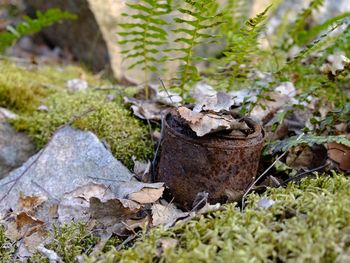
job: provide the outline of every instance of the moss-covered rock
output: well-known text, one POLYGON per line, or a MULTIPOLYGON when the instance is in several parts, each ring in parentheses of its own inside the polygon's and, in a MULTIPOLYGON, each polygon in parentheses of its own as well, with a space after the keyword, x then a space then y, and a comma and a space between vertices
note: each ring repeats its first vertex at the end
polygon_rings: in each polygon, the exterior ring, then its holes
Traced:
POLYGON ((44 146, 57 128, 62 125, 69 122, 73 118, 80 115, 92 108, 93 111, 78 119, 73 124, 78 128, 94 132, 99 138, 106 141, 110 147, 115 157, 120 160, 130 168, 132 164, 131 156, 135 155, 138 159, 146 159, 150 157, 153 151, 146 126, 131 116, 130 112, 124 108, 121 104, 115 101, 106 101, 106 95, 102 92, 81 92, 72 94, 62 91, 48 97, 43 103, 48 107, 48 112, 44 111, 37 111, 23 115, 12 123, 19 130, 26 131, 36 144, 40 148, 44 146))
POLYGON ((233 205, 227 205, 224 211, 216 212, 208 216, 202 216, 197 220, 179 223, 171 230, 155 229, 144 235, 131 248, 120 251, 111 251, 99 258, 91 258, 86 262, 349 262, 350 256, 350 180, 342 176, 333 177, 321 177, 317 179, 307 179, 300 184, 290 184, 287 188, 271 189, 266 192, 264 196, 275 201, 274 205, 267 209, 259 208, 258 201, 262 197, 254 194, 250 196, 248 208, 242 213, 233 205), (165 238, 172 238, 178 240, 178 246, 161 251, 160 240, 165 238))
MULTIPOLYGON (((109 145, 115 157, 131 168, 133 155, 142 160, 150 158, 153 152, 153 147, 149 138, 148 126, 136 119, 130 113, 122 104, 120 95, 116 95, 116 99, 112 101, 106 101, 108 92, 95 89, 101 86, 112 84, 106 80, 100 80, 78 66, 50 66, 26 68, 16 66, 8 62, 0 62, 0 106, 8 108, 19 114, 20 118, 12 123, 17 129, 28 133, 39 149, 44 146, 57 128, 89 109, 94 109, 94 111, 72 123, 78 128, 94 132, 101 140, 105 140, 109 145), (89 91, 71 94, 66 91, 65 86, 67 80, 83 76, 89 84, 89 91), (48 111, 36 110, 40 104, 46 105, 48 111)), ((107 91, 116 93, 115 91, 107 91)))

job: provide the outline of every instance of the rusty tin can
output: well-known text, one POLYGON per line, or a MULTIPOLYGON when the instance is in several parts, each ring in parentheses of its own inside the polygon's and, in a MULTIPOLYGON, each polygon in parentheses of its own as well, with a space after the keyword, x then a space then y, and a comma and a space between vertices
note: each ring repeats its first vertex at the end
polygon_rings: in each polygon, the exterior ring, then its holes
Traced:
POLYGON ((227 201, 227 191, 245 191, 256 177, 263 145, 264 133, 261 125, 250 119, 246 119, 247 124, 253 129, 253 132, 247 136, 215 135, 215 134, 202 137, 192 137, 179 132, 172 127, 169 121, 174 115, 179 114, 174 109, 165 116, 162 146, 160 157, 158 173, 158 180, 166 183, 170 190, 175 202, 184 208, 191 209, 193 202, 198 192, 207 192, 209 195, 208 201, 211 203, 227 201))

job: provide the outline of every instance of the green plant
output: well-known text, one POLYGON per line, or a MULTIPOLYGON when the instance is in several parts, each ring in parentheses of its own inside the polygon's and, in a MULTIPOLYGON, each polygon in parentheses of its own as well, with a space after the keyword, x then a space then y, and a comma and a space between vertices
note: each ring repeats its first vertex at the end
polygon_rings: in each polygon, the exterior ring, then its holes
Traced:
POLYGON ((224 57, 223 59, 226 63, 229 62, 228 66, 229 66, 226 70, 229 76, 228 87, 230 90, 232 86, 238 82, 237 80, 247 79, 247 75, 254 66, 254 61, 260 50, 258 42, 258 38, 260 34, 265 22, 267 18, 267 13, 270 8, 270 5, 262 12, 258 14, 254 17, 247 20, 243 26, 232 36, 227 48, 223 53, 224 57), (241 67, 244 65, 246 67, 241 67))
POLYGON ((1 224, 0 227, 0 261, 5 263, 10 262, 12 262, 12 258, 16 250, 16 248, 11 242, 5 235, 5 230, 3 226, 1 224))
POLYGON ((111 251, 98 259, 90 258, 86 263, 97 262, 337 262, 346 261, 349 255, 349 248, 350 200, 348 196, 350 192, 349 178, 335 174, 327 176, 319 176, 315 179, 305 179, 297 184, 290 184, 285 188, 270 189, 261 196, 257 194, 250 194, 247 208, 243 213, 233 204, 226 205, 222 210, 185 222, 178 222, 173 228, 166 230, 162 228, 152 229, 148 234, 143 236, 130 248, 126 248, 120 251, 111 251), (177 239, 176 245, 162 250, 162 240, 177 239), (275 203, 269 208, 262 208, 258 202, 263 198, 271 200, 275 203))
POLYGON ((118 33, 123 39, 118 43, 127 46, 127 49, 123 50, 122 53, 125 59, 134 59, 134 62, 127 68, 131 69, 137 66, 141 66, 141 69, 144 71, 146 84, 146 97, 149 98, 148 89, 148 84, 151 72, 154 72, 158 70, 157 64, 163 61, 166 58, 159 55, 167 42, 168 35, 164 27, 167 23, 164 17, 167 14, 171 12, 171 0, 142 0, 140 3, 134 4, 127 3, 127 5, 134 13, 123 13, 122 15, 133 20, 129 23, 122 23, 118 25, 125 31, 119 32, 118 33))
POLYGON ((54 8, 50 9, 43 13, 39 11, 36 12, 36 16, 35 20, 25 15, 22 20, 25 20, 14 27, 12 26, 8 26, 6 31, 0 33, 0 52, 2 52, 8 47, 12 45, 15 41, 24 36, 31 34, 36 33, 40 31, 44 28, 52 25, 63 20, 72 19, 77 19, 76 15, 54 8))
POLYGON ((172 31, 178 35, 174 42, 180 46, 171 50, 182 54, 178 57, 172 59, 181 61, 179 77, 173 79, 173 81, 178 82, 174 85, 179 88, 179 94, 183 97, 189 87, 193 86, 193 83, 199 80, 199 73, 195 63, 202 59, 202 58, 195 56, 195 50, 198 45, 208 42, 213 43, 217 40, 218 36, 215 34, 211 34, 208 32, 214 30, 224 22, 222 20, 223 12, 217 12, 217 4, 215 0, 184 0, 184 6, 177 9, 177 11, 183 16, 174 18, 177 28, 172 31))
POLYGON ((350 147, 350 140, 346 138, 348 137, 342 135, 334 136, 320 136, 309 134, 311 135, 304 135, 302 138, 298 139, 298 136, 293 136, 281 141, 279 140, 275 141, 267 146, 264 151, 264 154, 275 154, 278 152, 282 151, 286 151, 289 149, 298 145, 304 144, 312 146, 314 144, 319 144, 323 145, 327 143, 334 142, 350 147))

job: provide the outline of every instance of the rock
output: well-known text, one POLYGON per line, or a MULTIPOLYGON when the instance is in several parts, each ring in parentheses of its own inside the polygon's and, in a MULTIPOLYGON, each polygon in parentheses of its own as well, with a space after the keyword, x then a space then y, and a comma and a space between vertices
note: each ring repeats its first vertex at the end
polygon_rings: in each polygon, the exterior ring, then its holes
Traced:
POLYGON ((125 1, 105 0, 77 0, 73 1, 67 0, 53 0, 49 1, 43 0, 27 0, 26 2, 28 13, 32 15, 38 10, 45 10, 54 7, 77 14, 79 18, 74 21, 66 21, 43 30, 43 34, 50 42, 63 48, 68 48, 76 58, 85 63, 95 71, 101 71, 107 68, 112 70, 113 74, 117 79, 122 80, 126 78, 137 82, 143 74, 140 74, 140 69, 127 70, 129 64, 127 61, 122 63, 121 47, 118 44, 117 25, 121 20, 121 14, 125 6, 125 1))
MULTIPOLYGON (((100 29, 97 21, 92 9, 90 10, 89 1, 83 0, 76 0, 72 1, 66 0, 53 0, 49 1, 43 0, 26 0, 27 12, 30 16, 34 15, 36 10, 46 10, 54 7, 77 14, 80 17, 76 20, 70 21, 64 21, 64 22, 45 29, 43 31, 45 38, 52 43, 70 51, 77 59, 85 63, 95 71, 100 71, 106 68, 106 64, 111 66, 111 57, 120 55, 109 53, 105 39, 100 29)), ((118 5, 119 0, 114 2, 118 5)))
POLYGON ((116 181, 123 182, 131 180, 132 176, 128 169, 115 159, 93 133, 77 130, 70 127, 64 127, 57 131, 47 146, 40 152, 32 157, 21 167, 13 171, 5 178, 0 181, 0 212, 11 208, 16 210, 17 206, 19 193, 22 192, 27 196, 31 195, 44 196, 51 200, 59 200, 65 193, 92 182, 96 183, 112 185, 116 181), (16 179, 18 180, 12 190, 2 199, 16 179), (26 169, 27 171, 22 177, 21 175, 26 169))
POLYGON ((33 154, 34 154, 35 148, 30 139, 23 133, 16 132, 16 130, 5 120, 14 118, 17 116, 15 114, 8 110, 0 107, 0 178, 2 178, 8 174, 12 170, 20 166, 33 154))

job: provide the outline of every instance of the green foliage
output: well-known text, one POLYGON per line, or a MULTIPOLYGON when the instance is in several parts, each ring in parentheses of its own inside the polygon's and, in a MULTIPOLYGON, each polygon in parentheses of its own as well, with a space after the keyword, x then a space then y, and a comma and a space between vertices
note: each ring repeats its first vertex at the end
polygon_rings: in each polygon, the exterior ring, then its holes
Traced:
POLYGON ((267 18, 267 13, 270 8, 270 5, 262 12, 258 14, 254 17, 247 20, 245 24, 236 33, 231 39, 226 50, 222 53, 224 53, 224 61, 230 63, 227 70, 229 73, 229 88, 232 88, 232 86, 239 78, 242 82, 242 79, 247 79, 247 75, 249 71, 253 69, 254 65, 254 61, 260 49, 259 50, 258 38, 260 34, 264 24, 267 18), (242 67, 243 64, 246 67, 242 67))
POLYGON ((184 96, 186 89, 199 80, 199 73, 195 63, 197 61, 202 59, 195 56, 195 50, 198 45, 208 42, 209 43, 215 43, 218 37, 215 33, 209 33, 222 24, 222 19, 223 13, 217 11, 217 5, 216 0, 184 0, 184 6, 177 9, 177 11, 183 15, 180 17, 175 17, 173 21, 177 24, 177 28, 172 31, 178 35, 174 42, 178 43, 179 47, 170 50, 178 52, 182 55, 174 59, 181 61, 182 64, 180 70, 180 77, 174 79, 180 89, 180 95, 184 96))
POLYGON ((308 135, 304 135, 303 137, 298 140, 297 141, 298 136, 293 136, 286 139, 282 141, 276 141, 268 145, 267 146, 264 151, 264 154, 275 154, 278 152, 282 151, 286 151, 289 149, 298 145, 304 144, 312 146, 313 144, 317 144, 322 145, 332 142, 335 142, 350 147, 350 140, 346 138, 348 137, 342 135, 334 136, 324 136, 308 135))
POLYGON ((323 132, 327 130, 330 132, 329 130, 333 128, 334 130, 335 125, 342 123, 347 124, 350 128, 350 102, 349 102, 347 103, 346 103, 340 107, 336 108, 328 113, 325 118, 320 121, 319 121, 314 118, 311 119, 311 123, 316 126, 315 129, 319 132, 323 132))
POLYGON ((303 9, 298 15, 294 24, 290 30, 290 35, 296 44, 300 44, 301 42, 300 36, 307 34, 308 34, 307 27, 307 23, 311 21, 310 20, 312 17, 312 13, 319 10, 324 4, 325 0, 312 0, 307 8, 303 9))
MULTIPOLYGON (((92 249, 97 243, 99 239, 89 230, 86 224, 82 223, 71 223, 68 225, 66 224, 59 227, 54 225, 52 236, 52 240, 49 244, 45 245, 46 248, 55 251, 61 259, 65 262, 76 262, 79 255, 91 253, 92 249)), ((36 252, 30 260, 30 262, 50 262, 47 258, 43 256, 36 252)))
POLYGON ((158 70, 156 64, 158 64, 166 58, 164 57, 159 57, 164 46, 167 42, 168 36, 167 31, 163 28, 168 24, 163 16, 171 12, 171 0, 144 0, 136 4, 127 3, 127 6, 131 9, 131 13, 123 13, 122 15, 133 20, 129 23, 122 23, 118 25, 125 31, 117 33, 123 38, 119 43, 128 47, 121 53, 125 55, 125 59, 132 59, 135 61, 128 67, 131 69, 139 65, 145 73, 145 81, 149 81, 150 72, 154 72, 158 70))
POLYGON ((228 0, 226 4, 223 9, 223 20, 224 22, 221 27, 221 36, 225 36, 225 40, 228 44, 229 43, 235 38, 235 34, 237 33, 244 23, 244 22, 248 20, 248 16, 251 5, 251 1, 243 0, 228 0))
POLYGON ((44 13, 37 11, 35 20, 26 16, 22 19, 25 20, 14 27, 9 26, 5 32, 0 32, 0 52, 2 52, 8 47, 12 45, 15 41, 24 36, 31 34, 36 33, 40 31, 44 28, 52 25, 63 20, 72 19, 76 19, 76 16, 68 12, 62 11, 58 9, 54 8, 53 9, 49 9, 44 13))
POLYGON ((16 249, 16 248, 8 238, 6 238, 5 234, 5 230, 3 226, 1 224, 0 227, 0 261, 5 263, 13 261, 12 260, 12 255, 15 253, 16 249))
POLYGON ((316 179, 305 179, 299 184, 289 184, 286 188, 270 189, 262 196, 275 202, 270 208, 266 209, 259 207, 258 202, 262 197, 256 194, 250 194, 247 209, 242 213, 233 205, 226 205, 224 211, 220 211, 185 222, 179 222, 174 228, 167 230, 160 228, 154 229, 135 243, 132 247, 119 251, 111 251, 98 260, 91 258, 86 263, 97 262, 340 262, 349 256, 349 246, 347 233, 350 223, 350 186, 348 178, 341 176, 323 176, 316 179), (160 250, 161 239, 172 238, 178 240, 177 247, 160 250))

